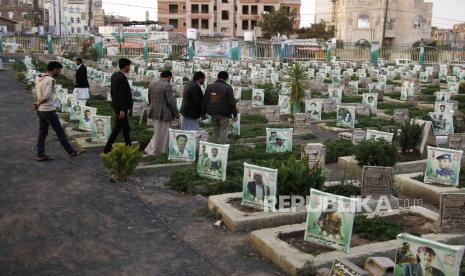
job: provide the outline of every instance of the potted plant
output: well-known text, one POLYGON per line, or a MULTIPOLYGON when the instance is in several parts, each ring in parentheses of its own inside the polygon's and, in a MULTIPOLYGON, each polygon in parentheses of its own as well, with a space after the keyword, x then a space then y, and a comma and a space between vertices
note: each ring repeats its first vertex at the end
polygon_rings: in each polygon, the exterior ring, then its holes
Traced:
POLYGON ((295 63, 289 68, 287 77, 285 78, 285 82, 288 83, 291 89, 290 103, 292 107, 292 113, 298 113, 304 111, 305 99, 305 90, 309 90, 309 76, 307 72, 307 68, 299 63, 295 63))

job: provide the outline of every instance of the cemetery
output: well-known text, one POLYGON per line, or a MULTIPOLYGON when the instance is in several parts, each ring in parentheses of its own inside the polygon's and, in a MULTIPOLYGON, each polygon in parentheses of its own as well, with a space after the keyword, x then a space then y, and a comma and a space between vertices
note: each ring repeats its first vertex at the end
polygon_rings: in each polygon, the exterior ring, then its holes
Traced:
MULTIPOLYGON (((221 217, 214 225, 224 225, 228 234, 247 233, 251 244, 266 258, 287 273, 293 275, 343 275, 329 273, 337 266, 349 268, 360 273, 349 275, 368 275, 377 266, 394 275, 409 264, 408 258, 427 248, 443 259, 440 269, 447 275, 463 275, 465 265, 461 265, 465 248, 465 192, 465 168, 462 164, 465 141, 465 67, 447 64, 426 64, 402 65, 374 60, 357 62, 341 61, 334 57, 325 61, 259 60, 206 58, 172 59, 133 59, 129 78, 134 104, 130 120, 131 134, 136 150, 127 155, 135 161, 133 174, 118 172, 123 182, 139 175, 167 175, 165 187, 179 193, 208 197, 208 211, 221 217), (227 145, 210 143, 213 132, 210 118, 201 121, 199 131, 180 131, 180 119, 175 120, 170 129, 169 153, 143 157, 141 151, 149 144, 154 133, 152 121, 149 117, 149 83, 160 78, 160 72, 166 68, 173 72, 172 86, 179 110, 181 106, 184 86, 192 78, 193 72, 202 71, 207 76, 202 90, 214 82, 219 71, 227 71, 239 113, 238 120, 230 123, 227 145), (187 155, 174 154, 178 135, 186 137, 187 155), (214 171, 211 167, 212 158, 219 166, 214 171), (215 148, 217 155, 211 156, 215 148)), ((102 58, 97 62, 86 61, 91 94, 88 100, 73 99, 75 64, 73 60, 61 56, 41 55, 34 59, 28 56, 14 62, 18 80, 26 83, 34 95, 34 81, 52 59, 64 64, 62 75, 56 78, 57 109, 67 136, 79 146, 93 152, 100 152, 109 136, 115 115, 111 107, 110 81, 116 60, 102 58)), ((102 155, 102 160, 110 171, 108 158, 102 155)), ((121 151, 127 151, 125 144, 117 144, 121 151)))

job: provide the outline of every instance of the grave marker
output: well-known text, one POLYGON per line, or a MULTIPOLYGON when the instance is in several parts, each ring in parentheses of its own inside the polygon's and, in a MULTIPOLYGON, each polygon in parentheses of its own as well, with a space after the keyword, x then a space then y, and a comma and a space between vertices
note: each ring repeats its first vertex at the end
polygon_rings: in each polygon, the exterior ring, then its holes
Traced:
POLYGON ((324 168, 325 164, 325 162, 326 148, 324 144, 318 143, 308 143, 306 144, 301 146, 301 160, 303 160, 307 159, 309 168, 314 168, 317 164, 319 168, 324 168))
POLYGON ((367 272, 358 267, 352 263, 344 259, 338 259, 333 262, 331 269, 329 273, 329 276, 342 276, 340 275, 349 276, 367 276, 371 275, 367 272))
POLYGON ((395 109, 393 115, 393 120, 400 123, 405 122, 403 121, 408 120, 409 116, 409 109, 405 108, 400 108, 402 109, 395 109))
POLYGON ((392 176, 392 167, 384 167, 368 166, 364 166, 362 172, 362 187, 361 189, 362 197, 371 196, 375 197, 384 196, 391 196, 392 176))
POLYGON ((442 231, 447 232, 462 232, 465 227, 465 193, 461 191, 457 192, 448 192, 440 194, 440 227, 442 231))
POLYGON ((305 130, 309 129, 310 125, 310 116, 305 113, 298 113, 294 114, 294 130, 297 131, 301 130, 305 130))
POLYGON ((280 117, 279 106, 265 106, 265 116, 268 122, 278 122, 280 121, 280 117))

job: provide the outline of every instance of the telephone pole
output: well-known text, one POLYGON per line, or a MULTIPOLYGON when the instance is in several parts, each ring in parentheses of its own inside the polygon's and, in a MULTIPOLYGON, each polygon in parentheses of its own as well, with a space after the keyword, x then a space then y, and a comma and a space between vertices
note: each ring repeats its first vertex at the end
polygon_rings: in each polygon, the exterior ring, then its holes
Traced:
POLYGON ((34 0, 33 3, 33 11, 34 19, 36 24, 37 31, 35 35, 35 50, 38 51, 39 51, 40 47, 40 38, 39 34, 40 20, 39 6, 39 2, 38 0, 34 0))
POLYGON ((388 14, 389 2, 389 0, 385 0, 386 2, 385 7, 384 18, 383 27, 382 38, 380 44, 380 48, 382 48, 384 43, 386 30, 386 26, 388 14))

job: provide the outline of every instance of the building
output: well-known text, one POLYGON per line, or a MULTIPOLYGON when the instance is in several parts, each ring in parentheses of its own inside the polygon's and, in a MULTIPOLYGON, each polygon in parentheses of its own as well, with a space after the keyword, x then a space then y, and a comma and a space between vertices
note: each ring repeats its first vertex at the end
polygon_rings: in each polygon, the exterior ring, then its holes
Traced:
POLYGON ((116 24, 122 22, 129 22, 130 20, 130 18, 128 17, 117 15, 104 15, 104 26, 116 24))
POLYGON ((319 23, 322 21, 329 22, 333 22, 333 10, 332 8, 333 4, 331 0, 315 0, 315 17, 314 21, 315 23, 319 23))
POLYGON ((90 21, 90 16, 89 0, 63 0, 63 13, 61 31, 61 35, 87 35, 91 34, 90 21))
POLYGON ((3 17, 0 16, 0 34, 3 33, 14 33, 17 31, 16 28, 17 22, 13 20, 3 17))
POLYGON ((263 13, 270 12, 285 7, 296 12, 297 16, 293 26, 298 29, 300 25, 300 0, 182 0, 158 0, 158 20, 163 24, 172 26, 174 32, 178 32, 185 33, 187 29, 192 28, 197 29, 200 36, 214 36, 237 37, 243 37, 245 32, 252 31, 257 27, 257 37, 261 36, 260 28, 258 28, 258 23, 261 19, 263 13))
MULTIPOLYGON (((370 42, 375 41, 387 46, 391 45, 402 46, 409 46, 422 39, 426 39, 430 38, 431 32, 432 12, 433 4, 424 0, 334 0, 335 6, 331 3, 328 4, 329 10, 327 13, 335 14, 336 38, 347 43, 358 43, 366 41, 370 42)), ((326 2, 334 2, 332 0, 326 2)))
POLYGON ((38 28, 41 33, 48 27, 49 18, 48 10, 44 9, 42 5, 39 4, 36 12, 33 5, 33 0, 0 0, 0 16, 17 22, 16 28, 17 32, 26 33, 37 33, 38 28))
POLYGON ((455 24, 452 29, 443 29, 433 28, 431 36, 433 40, 435 40, 439 48, 452 49, 452 48, 461 49, 465 49, 465 26, 464 22, 459 24, 455 24))

